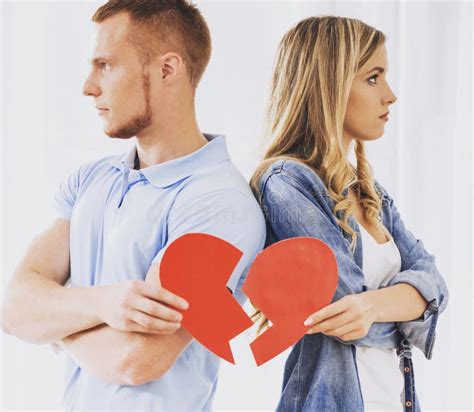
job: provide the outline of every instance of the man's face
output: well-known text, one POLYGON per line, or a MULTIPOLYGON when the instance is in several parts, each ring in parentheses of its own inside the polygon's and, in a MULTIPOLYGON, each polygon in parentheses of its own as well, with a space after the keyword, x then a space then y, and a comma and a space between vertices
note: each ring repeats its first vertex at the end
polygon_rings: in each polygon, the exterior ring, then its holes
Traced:
POLYGON ((388 69, 387 56, 385 46, 381 46, 377 50, 355 77, 351 87, 344 123, 344 133, 349 137, 364 140, 373 140, 383 135, 385 125, 387 120, 379 117, 389 111, 389 106, 396 101, 396 97, 393 93, 385 77, 388 69), (379 66, 385 70, 382 74, 378 71, 372 69, 379 66))
POLYGON ((94 40, 93 55, 91 61, 91 70, 84 84, 83 93, 87 96, 93 96, 96 108, 104 110, 97 110, 104 123, 104 133, 110 137, 126 139, 135 136, 141 131, 151 125, 152 117, 152 111, 150 103, 150 78, 142 73, 142 68, 137 50, 131 45, 127 39, 130 21, 127 13, 120 13, 105 20, 97 25, 94 40))

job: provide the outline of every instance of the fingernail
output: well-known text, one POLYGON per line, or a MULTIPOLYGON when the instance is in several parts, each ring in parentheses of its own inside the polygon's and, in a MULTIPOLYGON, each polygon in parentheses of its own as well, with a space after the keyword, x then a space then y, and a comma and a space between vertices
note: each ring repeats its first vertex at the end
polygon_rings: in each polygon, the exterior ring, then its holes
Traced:
POLYGON ((189 306, 188 302, 184 301, 181 302, 181 307, 184 309, 188 309, 189 307, 189 306))
POLYGON ((307 318, 304 322, 304 325, 307 326, 308 326, 312 323, 311 318, 307 318))

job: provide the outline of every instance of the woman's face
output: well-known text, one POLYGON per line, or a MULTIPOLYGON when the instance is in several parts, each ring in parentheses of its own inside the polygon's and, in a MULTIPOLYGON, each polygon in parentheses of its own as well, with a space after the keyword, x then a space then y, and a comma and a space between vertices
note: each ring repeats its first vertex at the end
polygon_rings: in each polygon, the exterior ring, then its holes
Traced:
POLYGON ((383 135, 385 125, 388 121, 388 117, 384 118, 380 117, 389 111, 389 106, 394 103, 397 99, 386 80, 386 75, 388 68, 386 50, 384 44, 377 49, 373 55, 355 77, 351 87, 347 108, 344 121, 344 144, 347 152, 348 145, 352 139, 359 139, 367 141, 376 139, 383 135))

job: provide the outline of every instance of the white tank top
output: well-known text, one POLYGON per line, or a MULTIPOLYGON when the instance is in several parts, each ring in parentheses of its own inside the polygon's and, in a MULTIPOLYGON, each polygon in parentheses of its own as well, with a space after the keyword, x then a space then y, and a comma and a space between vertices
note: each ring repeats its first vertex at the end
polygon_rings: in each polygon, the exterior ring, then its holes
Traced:
MULTIPOLYGON (((395 349, 384 349, 373 347, 360 347, 356 348, 356 359, 364 404, 366 410, 403 410, 403 399, 404 379, 400 367, 400 362, 395 349)), ((401 270, 401 257, 398 249, 389 232, 384 228, 389 241, 379 244, 363 226, 359 224, 363 248, 363 271, 366 285, 368 290, 374 290, 387 285, 391 278, 401 270)))

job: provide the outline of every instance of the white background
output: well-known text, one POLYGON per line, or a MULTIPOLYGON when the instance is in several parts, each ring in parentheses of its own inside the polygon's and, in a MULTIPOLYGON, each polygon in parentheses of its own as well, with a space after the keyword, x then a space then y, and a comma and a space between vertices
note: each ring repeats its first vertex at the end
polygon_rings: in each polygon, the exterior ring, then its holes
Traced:
MULTIPOLYGON (((414 353, 416 387, 423 410, 472 409, 472 153, 472 4, 468 2, 202 2, 197 2, 209 24, 213 40, 213 56, 198 93, 197 104, 198 118, 202 131, 226 134, 229 151, 237 167, 249 178, 259 161, 264 109, 276 47, 284 32, 299 20, 310 15, 331 14, 358 18, 382 30, 388 37, 389 82, 398 98, 382 138, 367 145, 368 154, 376 176, 394 198, 407 226, 437 258, 437 265, 446 280, 450 293, 449 306, 439 319, 433 359, 427 361, 418 349, 414 353)), ((102 156, 125 151, 130 142, 112 141, 103 134, 101 121, 90 98, 82 96, 82 87, 88 68, 92 29, 91 16, 101 2, 30 2, 5 2, 1 4, 2 67, 1 82, 1 138, 2 285, 7 282, 32 237, 47 226, 53 217, 52 196, 58 184, 74 167, 102 156)), ((49 347, 24 343, 12 336, 2 334, 2 399, 0 403, 3 409, 58 409, 63 387, 62 374, 63 358, 54 355, 49 347)), ((245 347, 248 333, 235 344, 238 367, 222 362, 219 385, 214 405, 218 409, 274 409, 279 397, 285 353, 260 368, 254 366, 245 347)))

